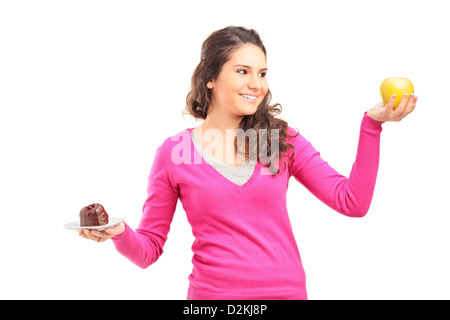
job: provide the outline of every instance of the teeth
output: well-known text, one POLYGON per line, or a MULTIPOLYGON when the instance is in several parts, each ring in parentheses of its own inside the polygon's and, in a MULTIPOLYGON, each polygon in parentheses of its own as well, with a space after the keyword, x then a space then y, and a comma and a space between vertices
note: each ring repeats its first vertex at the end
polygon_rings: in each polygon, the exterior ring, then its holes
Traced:
POLYGON ((251 96, 243 94, 240 95, 243 96, 243 97, 248 99, 255 100, 256 98, 256 96, 251 96))

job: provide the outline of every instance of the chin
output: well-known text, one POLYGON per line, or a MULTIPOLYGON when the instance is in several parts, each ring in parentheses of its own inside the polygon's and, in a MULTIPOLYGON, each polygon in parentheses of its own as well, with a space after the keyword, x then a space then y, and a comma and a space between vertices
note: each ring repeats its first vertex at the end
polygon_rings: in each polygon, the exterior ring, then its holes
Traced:
POLYGON ((250 105, 246 105, 239 109, 243 115, 251 115, 255 114, 258 109, 259 103, 258 104, 250 105))
POLYGON ((255 114, 257 110, 257 108, 245 108, 247 109, 243 109, 241 113, 244 116, 249 116, 255 114))

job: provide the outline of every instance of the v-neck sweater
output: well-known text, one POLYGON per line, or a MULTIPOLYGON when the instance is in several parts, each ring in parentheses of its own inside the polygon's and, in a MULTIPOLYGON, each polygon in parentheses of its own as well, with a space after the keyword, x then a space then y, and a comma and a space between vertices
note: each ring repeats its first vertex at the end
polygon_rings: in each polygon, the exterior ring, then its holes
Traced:
MULTIPOLYGON (((290 149, 284 154, 286 166, 280 165, 281 173, 272 176, 268 168, 257 162, 251 177, 241 186, 230 181, 204 160, 194 146, 191 137, 191 127, 165 140, 157 150, 148 179, 148 195, 143 207, 142 219, 135 230, 126 224, 124 232, 112 238, 114 245, 119 252, 141 268, 146 268, 155 262, 162 253, 178 201, 182 204, 195 239, 192 246, 193 256, 193 269, 189 277, 188 299, 307 299, 306 278, 301 259, 288 214, 286 198, 290 177, 293 177, 324 203, 341 214, 353 217, 363 217, 369 209, 375 185, 379 161, 380 134, 382 130, 382 122, 376 121, 364 114, 361 124, 356 158, 348 178, 340 174, 321 158, 320 153, 300 134, 287 140, 294 148, 294 152, 290 149)), ((292 127, 287 128, 291 135, 297 133, 292 127)))
POLYGON ((236 167, 232 165, 227 164, 215 158, 211 155, 202 149, 200 141, 196 137, 194 133, 195 130, 191 130, 191 135, 194 146, 201 155, 203 159, 217 170, 219 173, 232 182, 240 186, 247 182, 252 175, 256 164, 253 160, 248 160, 236 167))

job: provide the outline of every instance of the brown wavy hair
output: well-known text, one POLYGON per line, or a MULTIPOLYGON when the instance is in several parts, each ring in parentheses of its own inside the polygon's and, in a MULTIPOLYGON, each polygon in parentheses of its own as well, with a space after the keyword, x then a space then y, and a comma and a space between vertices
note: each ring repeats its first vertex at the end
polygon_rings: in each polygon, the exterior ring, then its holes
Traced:
MULTIPOLYGON (((214 32, 203 42, 201 53, 201 59, 193 73, 191 80, 191 88, 186 99, 186 108, 184 112, 197 119, 206 119, 212 100, 212 94, 210 90, 207 86, 208 82, 217 78, 223 66, 229 59, 232 53, 244 45, 249 44, 255 45, 261 49, 266 56, 266 50, 260 37, 257 31, 237 26, 230 26, 214 32)), ((245 132, 249 129, 253 129, 256 131, 257 141, 252 141, 246 136, 244 149, 237 143, 239 139, 235 139, 235 144, 236 152, 249 156, 250 147, 255 145, 258 147, 257 160, 265 166, 270 168, 272 174, 280 173, 279 166, 273 166, 273 158, 272 147, 274 143, 278 143, 278 152, 275 156, 286 164, 283 155, 290 149, 292 149, 292 158, 294 154, 294 147, 286 141, 286 137, 294 137, 299 134, 291 136, 287 131, 288 123, 282 119, 276 118, 282 111, 280 103, 269 105, 272 97, 269 89, 267 93, 254 114, 244 116, 240 123, 239 129, 245 132), (274 139, 279 141, 273 141, 271 130, 277 129, 280 135, 274 139)))

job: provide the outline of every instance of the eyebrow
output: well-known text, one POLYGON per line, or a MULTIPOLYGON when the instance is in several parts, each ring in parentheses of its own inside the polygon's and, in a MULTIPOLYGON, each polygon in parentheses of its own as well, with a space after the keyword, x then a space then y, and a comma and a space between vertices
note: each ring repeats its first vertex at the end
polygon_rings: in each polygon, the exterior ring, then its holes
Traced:
MULTIPOLYGON (((233 66, 236 67, 242 67, 250 69, 253 69, 251 66, 238 64, 238 65, 233 66)), ((267 68, 261 68, 260 71, 264 71, 262 70, 266 71, 269 69, 267 68)))

